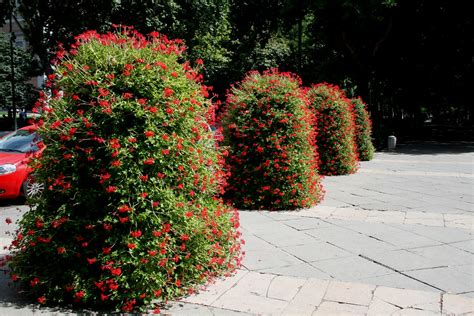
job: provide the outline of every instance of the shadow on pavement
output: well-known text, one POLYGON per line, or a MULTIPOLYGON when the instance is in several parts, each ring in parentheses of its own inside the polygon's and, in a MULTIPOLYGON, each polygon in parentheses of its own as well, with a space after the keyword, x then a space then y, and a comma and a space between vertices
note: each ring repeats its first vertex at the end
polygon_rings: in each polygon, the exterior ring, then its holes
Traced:
MULTIPOLYGON (((12 288, 11 281, 9 277, 8 273, 5 267, 0 268, 2 274, 0 277, 0 314, 3 308, 8 307, 17 309, 21 309, 28 306, 31 307, 31 302, 22 297, 17 294, 16 290, 12 288)), ((3 259, 4 255, 0 255, 0 260, 3 259)))
POLYGON ((17 199, 0 200, 0 207, 12 207, 21 206, 25 205, 25 198, 21 197, 17 199))
MULTIPOLYGON (((35 315, 39 314, 50 315, 90 315, 99 314, 101 315, 114 314, 107 310, 106 313, 96 313, 90 310, 78 309, 74 310, 67 307, 45 307, 40 305, 24 296, 21 296, 12 286, 8 274, 5 274, 5 267, 0 268, 1 275, 0 276, 0 315, 35 315)), ((0 255, 0 260, 1 260, 4 255, 0 255)))
POLYGON ((413 143, 409 143, 397 144, 396 150, 389 152, 384 149, 384 152, 395 155, 400 154, 407 155, 431 155, 444 154, 442 155, 450 154, 455 155, 457 154, 474 153, 474 142, 427 142, 419 143, 415 142, 413 143))

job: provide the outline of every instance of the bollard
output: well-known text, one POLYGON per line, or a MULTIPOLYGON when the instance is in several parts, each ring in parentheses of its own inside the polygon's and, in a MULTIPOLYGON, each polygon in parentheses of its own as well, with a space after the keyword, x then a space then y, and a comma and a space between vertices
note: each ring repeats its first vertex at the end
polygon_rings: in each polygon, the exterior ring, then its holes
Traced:
POLYGON ((395 136, 391 135, 392 136, 388 136, 388 150, 390 150, 390 151, 395 149, 396 147, 396 142, 397 140, 395 136))

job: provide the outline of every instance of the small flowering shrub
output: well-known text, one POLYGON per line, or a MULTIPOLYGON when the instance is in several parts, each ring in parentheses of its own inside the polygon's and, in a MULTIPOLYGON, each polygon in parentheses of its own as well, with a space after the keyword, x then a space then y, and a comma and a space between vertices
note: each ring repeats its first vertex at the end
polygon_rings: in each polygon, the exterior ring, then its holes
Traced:
POLYGON ((227 167, 230 174, 225 197, 232 201, 236 207, 247 209, 292 209, 311 206, 322 199, 323 193, 317 169, 317 156, 313 142, 314 134, 311 126, 313 117, 307 106, 307 101, 300 87, 300 79, 294 75, 271 70, 263 73, 251 72, 239 83, 233 86, 227 97, 227 103, 222 118, 224 145, 228 146, 227 167))
POLYGON ((46 147, 41 158, 34 163, 37 180, 46 183, 46 191, 33 202, 33 207, 23 218, 12 246, 13 255, 9 263, 12 279, 20 283, 21 288, 42 304, 70 304, 78 306, 113 308, 125 312, 148 308, 152 302, 165 300, 192 292, 194 288, 215 276, 235 269, 241 259, 237 212, 215 197, 220 192, 221 154, 216 148, 214 138, 205 119, 212 105, 207 99, 208 89, 200 84, 200 76, 186 63, 180 63, 180 55, 184 48, 179 41, 172 41, 157 33, 151 33, 148 39, 126 27, 122 33, 99 34, 89 31, 79 36, 72 50, 59 52, 55 73, 48 78, 52 93, 47 103, 45 94, 37 105, 44 111, 37 125, 46 147))
POLYGON ((326 175, 337 175, 350 174, 356 172, 358 167, 357 147, 355 141, 355 122, 351 103, 346 97, 343 91, 336 86, 324 83, 315 85, 306 90, 313 112, 318 118, 314 127, 317 131, 316 142, 318 148, 320 160, 320 173, 326 175))
POLYGON ((356 141, 359 159, 362 161, 368 161, 372 160, 374 155, 375 149, 372 143, 371 137, 372 133, 372 123, 366 105, 360 97, 351 99, 352 104, 355 118, 356 136, 356 141))

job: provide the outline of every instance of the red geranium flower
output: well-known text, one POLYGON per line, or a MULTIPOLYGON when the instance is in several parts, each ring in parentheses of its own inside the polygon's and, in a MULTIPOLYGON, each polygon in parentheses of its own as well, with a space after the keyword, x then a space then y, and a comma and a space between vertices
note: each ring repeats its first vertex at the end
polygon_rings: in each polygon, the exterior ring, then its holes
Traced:
POLYGON ((156 134, 152 131, 147 131, 143 134, 147 137, 152 137, 156 134))

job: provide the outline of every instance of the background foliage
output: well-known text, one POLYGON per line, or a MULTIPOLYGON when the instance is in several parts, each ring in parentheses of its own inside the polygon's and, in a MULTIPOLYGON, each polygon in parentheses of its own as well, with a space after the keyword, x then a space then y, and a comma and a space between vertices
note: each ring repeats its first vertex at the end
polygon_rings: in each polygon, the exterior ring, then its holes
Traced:
MULTIPOLYGON (((34 69, 34 63, 32 63, 29 54, 21 48, 14 47, 15 82, 15 86, 17 109, 24 108, 31 108, 31 106, 37 98, 37 93, 32 84, 28 83, 28 81, 34 69)), ((10 41, 8 37, 0 33, 0 109, 4 108, 11 105, 11 99, 12 95, 11 88, 11 70, 10 47, 10 41)))
MULTIPOLYGON (((473 117, 468 83, 474 81, 472 59, 474 43, 472 16, 464 3, 445 0, 436 1, 422 0, 366 0, 362 1, 342 0, 200 0, 196 1, 180 0, 108 0, 104 1, 78 0, 19 0, 18 12, 24 17, 23 27, 32 47, 43 63, 43 68, 47 69, 52 50, 58 41, 70 45, 72 36, 88 29, 107 30, 113 22, 133 25, 143 32, 158 30, 174 38, 182 38, 189 47, 189 60, 201 55, 206 65, 206 82, 222 95, 232 82, 240 80, 246 72, 253 69, 260 70, 278 66, 282 70, 296 72, 301 76, 305 85, 320 82, 331 82, 345 88, 349 86, 366 101, 373 118, 376 137, 384 139, 388 133, 397 132, 399 137, 406 133, 413 137, 435 137, 430 134, 438 123, 437 131, 449 131, 438 124, 463 127, 472 125, 473 117), (429 125, 430 131, 420 129, 429 125)), ((1 15, 6 16, 3 2, 1 15)))

